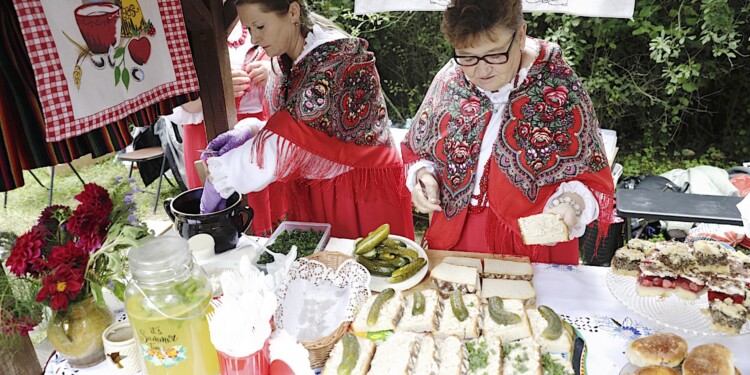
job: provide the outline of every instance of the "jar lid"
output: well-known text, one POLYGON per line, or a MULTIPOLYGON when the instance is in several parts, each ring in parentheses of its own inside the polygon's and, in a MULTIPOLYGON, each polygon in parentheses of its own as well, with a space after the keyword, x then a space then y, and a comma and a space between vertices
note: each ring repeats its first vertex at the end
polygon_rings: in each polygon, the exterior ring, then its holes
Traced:
POLYGON ((146 240, 141 243, 139 247, 131 249, 128 256, 131 272, 134 280, 139 282, 150 283, 158 283, 170 281, 180 278, 190 271, 190 267, 192 262, 192 258, 188 248, 188 241, 181 237, 171 236, 163 236, 146 240))

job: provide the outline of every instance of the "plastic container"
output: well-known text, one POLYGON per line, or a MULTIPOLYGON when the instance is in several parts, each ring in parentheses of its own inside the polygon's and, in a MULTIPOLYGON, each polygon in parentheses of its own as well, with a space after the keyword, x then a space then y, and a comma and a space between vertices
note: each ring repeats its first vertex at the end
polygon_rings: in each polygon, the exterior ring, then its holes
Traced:
POLYGON ((219 373, 219 365, 216 350, 211 342, 206 315, 210 309, 210 302, 212 298, 212 289, 209 281, 202 269, 194 264, 186 240, 180 237, 163 236, 145 241, 138 247, 129 251, 129 261, 132 277, 125 290, 126 311, 143 358, 146 372, 151 375, 214 374, 219 373))
POLYGON ((279 226, 272 234, 268 241, 264 245, 268 248, 284 231, 303 230, 307 231, 311 229, 317 231, 323 232, 323 234, 315 249, 311 255, 319 252, 323 250, 329 241, 331 232, 331 224, 325 223, 297 222, 293 221, 284 221, 279 226))
POLYGON ((217 351, 220 365, 221 375, 269 375, 270 371, 268 347, 268 341, 267 341, 263 348, 248 356, 244 357, 234 357, 226 354, 220 351, 217 351))

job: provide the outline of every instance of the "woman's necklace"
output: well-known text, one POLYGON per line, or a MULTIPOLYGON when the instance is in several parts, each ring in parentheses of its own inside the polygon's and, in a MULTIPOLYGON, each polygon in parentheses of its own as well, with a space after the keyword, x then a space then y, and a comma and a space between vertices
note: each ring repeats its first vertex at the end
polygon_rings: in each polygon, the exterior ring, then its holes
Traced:
POLYGON ((235 41, 232 41, 228 40, 227 42, 229 47, 236 49, 243 45, 245 42, 249 33, 248 34, 247 28, 243 27, 242 28, 242 33, 240 37, 240 38, 235 41))

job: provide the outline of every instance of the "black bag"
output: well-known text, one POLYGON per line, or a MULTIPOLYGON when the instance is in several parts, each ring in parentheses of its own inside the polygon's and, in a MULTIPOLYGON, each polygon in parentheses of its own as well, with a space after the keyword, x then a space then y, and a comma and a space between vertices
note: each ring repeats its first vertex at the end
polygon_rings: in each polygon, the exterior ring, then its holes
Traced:
POLYGON ((628 177, 622 180, 618 186, 618 188, 627 189, 641 189, 653 191, 661 191, 681 193, 685 193, 690 185, 687 181, 683 186, 679 186, 669 179, 658 175, 645 175, 641 176, 628 177))

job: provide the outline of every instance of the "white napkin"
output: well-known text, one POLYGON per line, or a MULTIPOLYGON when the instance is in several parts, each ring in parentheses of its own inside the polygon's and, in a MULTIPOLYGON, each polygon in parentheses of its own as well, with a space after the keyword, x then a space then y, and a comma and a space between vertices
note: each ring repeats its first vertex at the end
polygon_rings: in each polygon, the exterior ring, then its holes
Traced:
POLYGON ((750 195, 747 195, 741 202, 737 204, 737 208, 739 209, 743 223, 745 231, 745 236, 750 236, 750 195))
POLYGON ((280 360, 286 363, 295 375, 307 375, 314 374, 309 359, 309 352, 303 345, 298 343, 295 338, 286 331, 282 329, 277 329, 271 337, 269 347, 269 363, 275 360, 280 360))

